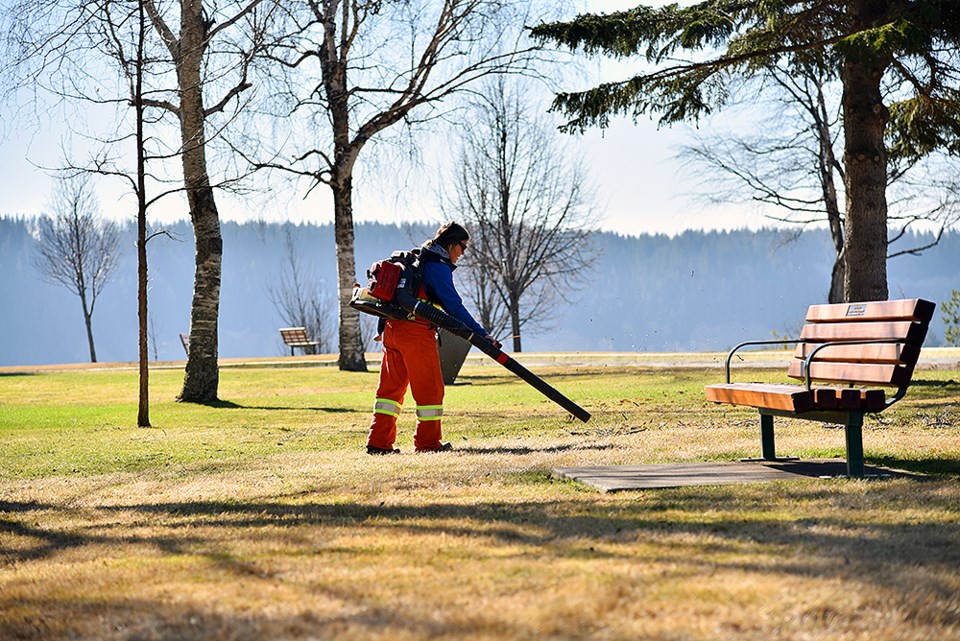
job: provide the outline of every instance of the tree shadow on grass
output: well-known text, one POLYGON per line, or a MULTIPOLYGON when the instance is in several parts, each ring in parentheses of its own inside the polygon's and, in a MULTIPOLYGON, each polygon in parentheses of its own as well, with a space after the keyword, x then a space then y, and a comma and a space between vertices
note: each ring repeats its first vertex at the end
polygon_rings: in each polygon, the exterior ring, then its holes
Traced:
POLYGON ((928 380, 914 377, 911 383, 911 387, 932 388, 947 390, 960 393, 960 383, 951 379, 945 381, 939 380, 928 380))
MULTIPOLYGON (((893 482, 829 481, 681 488, 601 497, 591 492, 545 499, 453 501, 426 495, 420 503, 384 504, 380 495, 354 501, 328 500, 318 491, 251 499, 197 500, 156 500, 144 495, 124 504, 74 506, 33 501, 0 501, 0 572, 24 563, 43 563, 86 548, 125 559, 160 557, 201 559, 191 571, 195 577, 213 577, 231 588, 272 584, 290 559, 306 555, 334 563, 348 553, 375 563, 385 540, 430 543, 440 534, 476 552, 470 557, 494 575, 523 558, 538 558, 538 571, 549 577, 553 567, 596 563, 595 569, 662 563, 661 580, 683 584, 719 572, 763 577, 846 582, 860 590, 882 589, 885 606, 910 609, 911 626, 960 626, 955 576, 960 563, 960 486, 951 479, 920 481, 901 479, 893 482), (270 553, 246 554, 248 544, 270 540, 270 553), (350 546, 316 544, 341 539, 349 532, 350 546), (518 550, 506 557, 487 550, 518 550)), ((126 639, 289 638, 261 633, 257 626, 272 625, 266 615, 224 614, 197 616, 188 631, 177 622, 179 604, 148 607, 134 618, 156 622, 158 634, 128 635, 126 639)), ((97 617, 112 606, 121 620, 140 596, 135 590, 98 604, 97 617)), ((376 616, 378 626, 407 631, 399 610, 388 609, 376 616)), ((10 626, 0 620, 0 638, 55 639, 10 626)), ((30 607, 70 609, 69 597, 47 597, 30 607)), ((322 620, 300 621, 307 637, 325 638, 322 620)), ((314 589, 350 591, 349 585, 329 586, 305 573, 314 589)), ((16 596, 0 595, 0 612, 12 610, 16 596)), ((324 594, 348 602, 363 597, 358 593, 324 594)), ((891 467, 910 468, 910 460, 883 458, 891 467)), ((552 484, 545 470, 530 470, 552 484)), ((416 639, 436 636, 417 629, 416 639)), ((57 578, 44 578, 53 587, 57 578)))
POLYGON ((356 411, 355 409, 338 407, 313 407, 291 406, 244 405, 231 401, 219 400, 197 404, 216 409, 247 410, 290 411, 311 411, 329 413, 352 413, 356 411))
POLYGON ((960 476, 960 460, 941 458, 919 459, 907 459, 891 456, 880 456, 870 455, 867 460, 871 463, 895 470, 901 470, 915 474, 926 475, 945 475, 960 476))
POLYGON ((54 509, 54 506, 51 504, 40 503, 36 501, 24 501, 26 502, 0 500, 0 513, 7 512, 25 512, 54 509))
MULTIPOLYGON (((71 606, 55 599, 31 596, 15 602, 0 597, 0 611, 42 612, 45 616, 24 620, 0 620, 0 638, 45 641, 85 638, 114 638, 129 641, 194 641, 228 639, 235 641, 262 641, 266 639, 337 639, 344 635, 345 630, 354 631, 346 638, 382 638, 388 629, 401 638, 417 639, 444 638, 481 638, 490 632, 490 626, 477 616, 473 621, 443 621, 411 617, 408 611, 348 586, 312 586, 312 596, 322 596, 323 600, 342 603, 343 607, 316 612, 304 607, 291 614, 279 608, 265 608, 261 611, 231 611, 225 607, 204 607, 185 599, 178 603, 168 599, 163 603, 130 595, 98 600, 96 615, 84 618, 75 604, 71 606)), ((497 638, 538 638, 536 622, 515 619, 496 623, 497 638)), ((269 576, 254 570, 248 580, 272 580, 269 576)))
MULTIPOLYGON (((921 505, 944 514, 944 518, 864 522, 828 508, 838 494, 823 487, 794 490, 788 483, 778 486, 779 499, 822 506, 817 511, 798 510, 790 519, 764 509, 764 494, 700 488, 645 493, 643 501, 585 501, 580 499, 469 504, 438 502, 420 505, 263 501, 186 501, 106 506, 71 516, 72 524, 60 525, 62 513, 51 519, 27 505, 11 519, 0 513, 0 534, 18 542, 13 550, 0 535, 0 569, 55 559, 86 548, 110 551, 118 558, 163 557, 192 559, 191 581, 215 580, 227 593, 258 588, 268 593, 286 571, 288 560, 306 554, 331 563, 342 562, 345 548, 316 546, 315 541, 336 540, 346 529, 354 533, 355 555, 370 555, 373 563, 384 540, 433 541, 439 533, 460 542, 476 541, 475 561, 492 548, 521 549, 504 560, 497 552, 485 558, 483 567, 495 577, 518 558, 531 554, 543 564, 532 570, 549 579, 554 568, 575 563, 602 572, 612 564, 627 569, 661 562, 659 579, 667 585, 682 585, 716 573, 806 581, 847 582, 861 590, 874 586, 883 592, 883 607, 910 612, 910 629, 956 629, 960 624, 954 576, 960 561, 960 523, 955 517, 957 492, 942 484, 920 484, 909 500, 894 494, 887 507, 893 513, 921 505), (114 527, 113 514, 151 521, 149 534, 114 527), (243 554, 246 544, 268 538, 272 542, 270 554, 243 554), (656 547, 656 561, 635 551, 656 547)), ((378 637, 387 629, 411 638, 436 638, 437 622, 426 622, 366 591, 363 584, 325 582, 323 571, 316 566, 301 573, 311 584, 310 597, 349 605, 332 612, 310 616, 214 609, 195 604, 144 600, 140 590, 108 591, 96 601, 96 612, 78 610, 68 590, 53 594, 56 578, 46 578, 52 592, 38 599, 36 590, 0 592, 0 612, 39 612, 84 628, 96 622, 133 625, 128 641, 232 638, 239 640, 290 638, 290 629, 300 630, 300 638, 335 638, 345 625, 378 637)), ((483 626, 494 625, 501 634, 518 619, 493 616, 443 622, 444 638, 482 638, 483 626)), ((64 627, 40 635, 34 620, 0 619, 0 638, 59 640, 83 635, 62 634, 64 627)), ((538 638, 537 628, 520 628, 504 638, 538 638)), ((584 615, 583 625, 603 625, 605 619, 584 615)))
POLYGON ((914 378, 911 384, 906 397, 910 402, 911 407, 918 409, 928 409, 946 406, 955 406, 960 395, 960 383, 951 379, 946 381, 938 380, 927 380, 914 378))
POLYGON ((57 511, 61 508, 52 504, 42 503, 35 501, 0 501, 0 535, 12 536, 33 541, 34 545, 25 548, 7 549, 5 541, 0 536, 0 569, 10 561, 19 562, 45 559, 66 550, 77 548, 94 543, 89 537, 68 531, 41 527, 36 515, 41 512, 57 511), (6 517, 13 514, 24 515, 25 520, 6 517))
POLYGON ((611 444, 594 444, 588 445, 568 444, 543 447, 514 446, 514 447, 505 446, 487 447, 456 447, 458 452, 487 455, 494 454, 525 455, 535 453, 558 453, 573 450, 606 450, 611 449, 615 446, 611 444))
MULTIPOLYGON (((526 368, 534 374, 547 381, 583 379, 594 379, 599 375, 595 368, 590 370, 572 369, 556 369, 561 366, 550 365, 548 366, 531 366, 526 368), (543 371, 551 368, 555 368, 550 371, 543 371)), ((460 374, 458 381, 462 379, 466 382, 470 382, 479 384, 496 383, 505 378, 515 379, 521 381, 519 377, 505 369, 493 369, 488 373, 478 373, 460 374)))
MULTIPOLYGON (((959 492, 953 483, 909 481, 910 486, 889 486, 882 480, 868 489, 891 515, 922 505, 929 514, 942 514, 944 518, 914 516, 907 520, 866 519, 828 509, 831 501, 853 501, 856 497, 838 493, 832 484, 844 481, 780 483, 772 495, 767 488, 715 487, 646 491, 641 502, 624 495, 611 510, 611 502, 580 498, 514 502, 494 501, 472 504, 445 502, 386 505, 375 499, 368 503, 221 500, 136 503, 88 508, 75 515, 84 525, 51 526, 43 512, 56 512, 58 523, 74 509, 39 503, 4 502, 0 530, 35 542, 12 549, 0 542, 1 563, 43 559, 68 549, 89 545, 148 545, 170 554, 215 554, 226 535, 241 540, 263 536, 265 527, 291 545, 316 536, 314 528, 358 528, 382 536, 450 535, 534 546, 559 557, 584 555, 585 540, 628 545, 635 541, 656 542, 667 550, 680 546, 696 548, 709 536, 711 553, 728 548, 732 568, 754 566, 749 549, 780 549, 793 560, 777 566, 783 571, 831 573, 824 559, 841 566, 854 564, 863 578, 890 586, 892 570, 914 571, 918 563, 953 573, 960 564, 960 522, 955 517, 959 492), (112 524, 115 513, 148 516, 155 531, 147 535, 96 526, 99 519, 112 524), (784 501, 799 505, 795 517, 784 519, 780 512, 784 501), (766 497, 778 506, 769 516, 764 505, 766 497), (819 561, 804 562, 807 555, 819 561), (811 511, 820 502, 823 509, 811 511)), ((608 550, 596 556, 617 556, 608 550)))

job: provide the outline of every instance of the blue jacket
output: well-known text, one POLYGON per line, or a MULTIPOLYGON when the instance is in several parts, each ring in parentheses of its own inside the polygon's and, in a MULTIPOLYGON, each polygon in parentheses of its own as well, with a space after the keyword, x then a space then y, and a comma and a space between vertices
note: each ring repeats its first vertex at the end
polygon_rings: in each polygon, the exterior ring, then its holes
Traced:
POLYGON ((445 249, 440 246, 427 242, 422 248, 420 260, 422 264, 422 284, 429 299, 442 307, 444 311, 460 320, 472 330, 482 336, 486 336, 490 333, 476 321, 465 307, 461 297, 454 286, 452 274, 456 266, 450 261, 449 256, 445 249))

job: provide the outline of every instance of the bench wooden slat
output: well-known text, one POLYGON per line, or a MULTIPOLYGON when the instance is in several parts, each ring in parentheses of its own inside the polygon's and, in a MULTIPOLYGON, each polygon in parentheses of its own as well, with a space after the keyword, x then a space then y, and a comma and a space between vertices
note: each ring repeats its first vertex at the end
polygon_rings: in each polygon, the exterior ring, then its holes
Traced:
POLYGON ((886 405, 886 395, 883 390, 875 389, 867 389, 845 388, 842 391, 840 409, 861 409, 869 411, 876 411, 884 409, 886 405))
POLYGON ((920 345, 925 337, 927 329, 926 325, 909 321, 886 321, 880 322, 822 323, 804 325, 800 338, 807 341, 878 340, 903 340, 916 345, 920 345))
MULTIPOLYGON (((814 356, 814 361, 833 361, 863 363, 884 363, 914 366, 919 358, 920 348, 914 345, 886 343, 884 344, 858 345, 833 345, 821 348, 814 356)), ((821 345, 817 343, 801 343, 796 347, 794 355, 797 359, 804 360, 815 349, 821 345)))
POLYGON ((813 387, 814 401, 816 410, 854 410, 875 411, 883 409, 886 400, 884 391, 877 389, 843 388, 829 387, 813 387))
POLYGON ((814 410, 852 410, 875 411, 882 409, 885 403, 885 393, 878 389, 841 388, 833 387, 813 387, 811 396, 803 386, 772 384, 750 383, 731 383, 706 386, 705 393, 708 401, 753 407, 759 407, 799 413, 814 410))
MULTIPOLYGON (((836 363, 815 361, 810 367, 810 378, 815 381, 822 381, 902 387, 908 384, 912 374, 912 368, 890 364, 836 363)), ((802 361, 794 360, 788 366, 788 377, 803 380, 802 361)))
POLYGON ((754 407, 762 407, 792 412, 803 412, 812 410, 814 406, 812 394, 804 388, 799 386, 786 384, 731 383, 711 385, 706 386, 705 391, 707 400, 715 402, 754 407))
POLYGON ((912 320, 927 323, 932 319, 936 307, 934 303, 920 299, 906 299, 903 300, 813 305, 808 308, 806 320, 813 323, 826 321, 835 322, 847 322, 865 320, 912 320))
POLYGON ((836 388, 814 388, 814 404, 817 409, 822 410, 834 410, 839 408, 839 404, 840 391, 836 388))

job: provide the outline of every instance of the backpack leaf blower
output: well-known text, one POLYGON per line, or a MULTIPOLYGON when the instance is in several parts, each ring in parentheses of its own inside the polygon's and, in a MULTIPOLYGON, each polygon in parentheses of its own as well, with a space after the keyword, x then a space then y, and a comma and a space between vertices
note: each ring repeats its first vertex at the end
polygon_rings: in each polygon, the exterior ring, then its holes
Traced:
POLYGON ((389 319, 405 320, 412 316, 442 328, 464 339, 583 422, 587 422, 592 415, 556 389, 531 372, 488 340, 474 332, 455 317, 425 301, 420 300, 415 296, 420 284, 417 261, 409 259, 409 252, 395 252, 391 259, 375 262, 368 275, 371 280, 369 288, 362 288, 358 283, 354 289, 350 305, 359 311, 389 319), (403 274, 393 274, 394 270, 384 264, 389 262, 402 268, 403 274))

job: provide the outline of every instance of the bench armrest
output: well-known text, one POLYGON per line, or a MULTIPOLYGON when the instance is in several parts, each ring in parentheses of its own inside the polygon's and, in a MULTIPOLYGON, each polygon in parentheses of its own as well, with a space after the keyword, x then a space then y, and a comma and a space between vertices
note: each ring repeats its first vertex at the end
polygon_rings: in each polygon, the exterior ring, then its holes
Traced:
MULTIPOLYGON (((812 389, 812 383, 810 375, 810 366, 816 353, 826 347, 840 345, 854 345, 887 344, 893 343, 902 344, 906 344, 905 340, 879 339, 874 339, 870 340, 860 340, 830 341, 820 344, 811 351, 804 360, 801 370, 803 374, 806 387, 808 391, 812 389)), ((901 387, 886 405, 888 407, 902 398, 906 392, 906 387, 901 387)))
POLYGON ((779 339, 777 340, 772 340, 750 341, 743 342, 735 346, 728 354, 726 358, 725 364, 726 384, 731 383, 730 366, 733 355, 742 348, 747 346, 764 345, 775 345, 798 344, 805 341, 798 339, 779 339))

